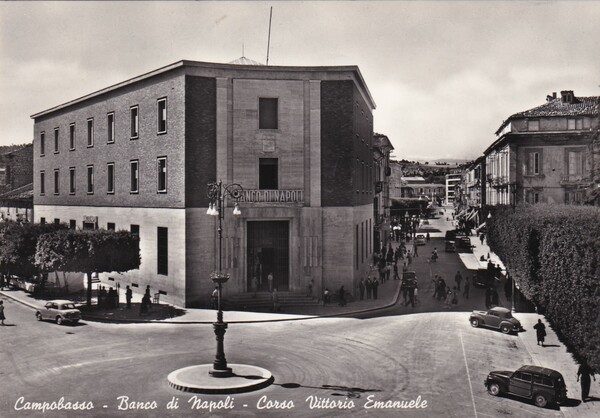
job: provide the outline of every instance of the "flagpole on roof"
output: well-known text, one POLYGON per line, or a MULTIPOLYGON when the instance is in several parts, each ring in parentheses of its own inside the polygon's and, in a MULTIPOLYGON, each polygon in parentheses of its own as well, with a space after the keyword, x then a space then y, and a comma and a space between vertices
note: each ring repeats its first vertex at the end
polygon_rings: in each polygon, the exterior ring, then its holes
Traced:
POLYGON ((266 64, 268 67, 269 59, 270 39, 271 29, 272 11, 272 7, 271 6, 270 11, 269 27, 268 34, 268 40, 267 53, 266 64))

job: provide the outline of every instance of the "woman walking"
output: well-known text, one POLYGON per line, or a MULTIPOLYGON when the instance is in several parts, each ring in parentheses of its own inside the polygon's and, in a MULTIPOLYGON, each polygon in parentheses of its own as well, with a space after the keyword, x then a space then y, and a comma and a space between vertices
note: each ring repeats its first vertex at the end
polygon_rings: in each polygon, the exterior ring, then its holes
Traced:
POLYGON ((2 326, 6 325, 4 323, 5 318, 4 311, 3 301, 1 299, 0 301, 0 316, 1 324, 2 326))

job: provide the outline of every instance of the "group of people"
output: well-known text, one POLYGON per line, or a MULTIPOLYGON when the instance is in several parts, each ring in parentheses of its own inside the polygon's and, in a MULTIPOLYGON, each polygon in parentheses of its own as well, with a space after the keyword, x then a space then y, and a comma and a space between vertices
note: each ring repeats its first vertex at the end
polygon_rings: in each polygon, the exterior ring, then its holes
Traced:
POLYGON ((119 304, 119 295, 116 289, 111 286, 107 292, 105 286, 101 286, 98 292, 98 307, 105 309, 111 309, 118 308, 119 304))
POLYGON ((378 299, 378 288, 380 284, 378 279, 375 277, 371 277, 367 276, 366 280, 360 279, 358 286, 359 292, 359 297, 362 301, 365 297, 366 292, 366 299, 378 299))

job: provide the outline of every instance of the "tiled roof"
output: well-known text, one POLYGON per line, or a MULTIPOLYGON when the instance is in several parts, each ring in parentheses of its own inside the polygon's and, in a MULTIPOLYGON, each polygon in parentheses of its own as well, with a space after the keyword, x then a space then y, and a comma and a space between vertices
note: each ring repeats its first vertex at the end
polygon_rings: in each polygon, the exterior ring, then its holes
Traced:
POLYGON ((506 120, 502 124, 496 133, 498 134, 506 125, 511 120, 521 118, 548 117, 583 116, 599 115, 600 111, 600 96, 591 96, 589 97, 575 97, 573 103, 563 102, 560 97, 555 98, 541 105, 531 109, 513 114, 506 120))

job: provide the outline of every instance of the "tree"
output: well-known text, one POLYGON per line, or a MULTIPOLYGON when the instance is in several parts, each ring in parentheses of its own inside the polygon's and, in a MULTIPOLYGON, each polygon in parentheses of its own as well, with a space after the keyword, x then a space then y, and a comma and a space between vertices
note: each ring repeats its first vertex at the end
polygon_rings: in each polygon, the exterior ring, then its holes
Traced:
POLYGON ((20 223, 12 221, 6 221, 1 224, 0 231, 0 268, 4 274, 13 274, 25 278, 30 277, 40 272, 39 268, 35 264, 35 257, 37 242, 40 235, 59 230, 68 228, 63 224, 59 225, 53 224, 38 224, 20 223))
POLYGON ((38 240, 35 256, 35 262, 38 267, 47 271, 54 270, 59 270, 85 273, 87 277, 87 305, 91 306, 92 272, 122 272, 138 268, 140 264, 139 236, 126 231, 114 231, 98 230, 92 231, 62 230, 52 233, 41 235, 38 240))

